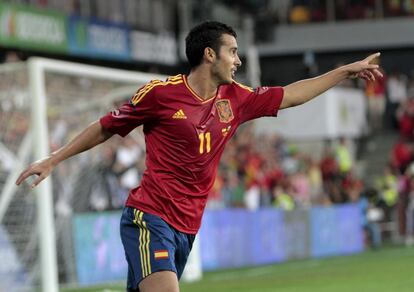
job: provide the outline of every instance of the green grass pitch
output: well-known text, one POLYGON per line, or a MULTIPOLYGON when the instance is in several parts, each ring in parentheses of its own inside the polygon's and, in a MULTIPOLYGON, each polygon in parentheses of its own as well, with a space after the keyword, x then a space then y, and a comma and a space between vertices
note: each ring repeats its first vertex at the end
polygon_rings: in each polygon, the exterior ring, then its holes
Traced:
MULTIPOLYGON (((414 247, 396 247, 371 251, 367 251, 363 253, 349 256, 295 261, 287 262, 275 265, 250 268, 209 272, 204 273, 202 281, 194 283, 180 283, 181 292, 257 292, 322 292, 326 291, 345 292, 387 292, 391 291, 406 292, 414 292, 414 247)), ((125 291, 123 285, 109 286, 103 287, 68 289, 62 289, 63 292, 72 292, 76 291, 89 292, 112 292, 125 291)))

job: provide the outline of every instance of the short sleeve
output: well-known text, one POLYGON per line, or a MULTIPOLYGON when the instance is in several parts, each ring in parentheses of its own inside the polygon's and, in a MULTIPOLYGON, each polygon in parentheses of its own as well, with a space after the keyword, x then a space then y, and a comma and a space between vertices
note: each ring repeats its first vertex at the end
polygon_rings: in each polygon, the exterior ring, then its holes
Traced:
POLYGON ((259 87, 250 92, 245 99, 243 105, 241 109, 241 121, 244 122, 257 118, 267 116, 276 116, 280 107, 283 97, 284 92, 282 87, 259 87))
POLYGON ((139 126, 152 121, 157 117, 157 108, 158 106, 154 86, 151 86, 152 82, 140 88, 132 98, 117 109, 110 112, 100 118, 100 123, 104 129, 114 134, 117 134, 123 137, 130 133, 134 129, 139 126))

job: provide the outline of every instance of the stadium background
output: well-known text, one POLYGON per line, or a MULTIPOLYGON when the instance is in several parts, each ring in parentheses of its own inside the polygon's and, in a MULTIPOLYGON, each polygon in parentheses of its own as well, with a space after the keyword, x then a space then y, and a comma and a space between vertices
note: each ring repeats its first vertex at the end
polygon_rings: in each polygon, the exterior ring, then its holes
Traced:
MULTIPOLYGON (((223 156, 220 172, 204 218, 200 247, 203 270, 208 271, 285 262, 291 260, 361 253, 366 254, 373 249, 386 258, 388 251, 383 245, 407 246, 395 253, 395 257, 412 257, 413 161, 414 98, 414 24, 414 3, 410 1, 265 1, 192 1, 154 0, 94 1, 24 0, 18 1, 3 1, 0 5, 0 42, 2 59, 6 66, 37 56, 73 62, 166 75, 187 72, 183 54, 183 37, 191 26, 206 19, 223 21, 235 27, 239 35, 240 54, 245 65, 239 71, 237 80, 248 85, 284 85, 297 80, 318 75, 341 64, 356 60, 376 51, 382 51, 381 65, 387 77, 377 85, 354 81, 345 83, 328 96, 337 103, 329 106, 323 96, 319 105, 305 105, 308 111, 279 117, 286 129, 293 124, 292 133, 277 127, 278 120, 248 124, 240 129, 223 156), (325 130, 323 126, 331 122, 340 123, 327 114, 334 107, 340 107, 349 100, 347 115, 352 117, 346 126, 325 130), (369 102, 375 99, 385 104, 384 112, 373 112, 369 102), (323 116, 318 124, 315 116, 323 116), (326 106, 326 112, 317 112, 326 106)), ((119 212, 128 189, 138 182, 143 169, 144 146, 141 134, 138 130, 134 137, 114 141, 103 148, 86 169, 78 169, 76 164, 60 169, 61 174, 72 169, 79 172, 71 195, 61 199, 61 192, 54 191, 56 221, 62 213, 71 215, 63 224, 66 235, 58 235, 58 266, 60 284, 75 287, 122 281, 126 272, 117 232, 119 212)), ((16 217, 13 209, 26 206, 17 198, 8 209, 0 230, 0 250, 13 264, 1 265, 0 276, 6 288, 19 282, 40 285, 38 275, 27 268, 36 270, 37 259, 24 257, 15 225, 7 220, 16 217)), ((19 126, 28 128, 27 122, 13 115, 9 96, 21 78, 17 74, 3 74, 1 89, 1 142, 7 148, 11 141, 19 140, 19 126)), ((1 148, 1 192, 11 167, 7 151, 1 148)), ((82 86, 81 98, 98 88, 104 91, 108 84, 92 82, 82 86)), ((75 87, 76 81, 52 76, 50 82, 56 86, 75 87)), ((50 142, 52 149, 63 143, 56 128, 50 142)), ((64 190, 65 182, 61 179, 54 179, 54 190, 64 190)), ((328 283, 321 280, 319 288, 327 287, 328 283)), ((395 282, 404 281, 403 273, 395 282)), ((276 277, 281 271, 269 272, 276 277)), ((63 106, 71 101, 62 99, 63 106)), ((76 127, 86 126, 86 120, 76 127)))

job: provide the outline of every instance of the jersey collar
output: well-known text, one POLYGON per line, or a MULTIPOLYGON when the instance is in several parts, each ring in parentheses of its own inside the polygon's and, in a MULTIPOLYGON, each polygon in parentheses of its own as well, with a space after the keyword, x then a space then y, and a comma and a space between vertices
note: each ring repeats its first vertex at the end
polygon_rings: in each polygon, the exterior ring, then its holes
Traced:
POLYGON ((193 97, 197 100, 202 103, 206 103, 211 101, 214 100, 219 90, 217 88, 217 90, 216 94, 209 98, 205 100, 201 97, 193 90, 192 89, 189 85, 187 81, 187 76, 183 74, 182 76, 183 78, 184 83, 186 87, 190 92, 193 97))

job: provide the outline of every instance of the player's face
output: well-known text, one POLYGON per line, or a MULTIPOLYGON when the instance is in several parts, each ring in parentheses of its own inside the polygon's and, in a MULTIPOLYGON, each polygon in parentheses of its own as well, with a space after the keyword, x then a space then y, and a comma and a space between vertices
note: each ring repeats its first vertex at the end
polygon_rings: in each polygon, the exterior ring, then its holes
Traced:
POLYGON ((227 34, 223 34, 221 38, 222 44, 219 50, 218 55, 212 67, 212 72, 213 76, 218 80, 218 84, 229 84, 233 82, 233 79, 237 70, 237 67, 241 66, 241 62, 238 54, 237 47, 237 43, 236 39, 232 36, 227 34))

